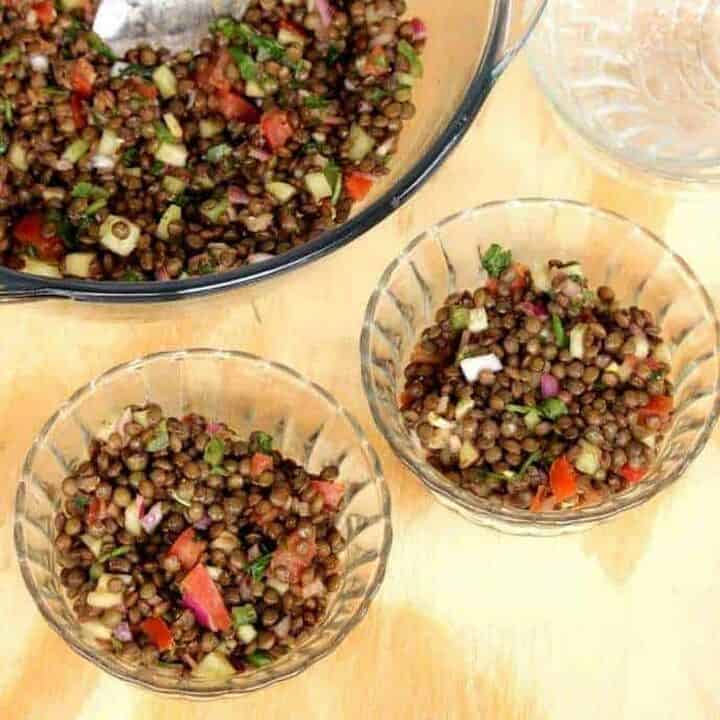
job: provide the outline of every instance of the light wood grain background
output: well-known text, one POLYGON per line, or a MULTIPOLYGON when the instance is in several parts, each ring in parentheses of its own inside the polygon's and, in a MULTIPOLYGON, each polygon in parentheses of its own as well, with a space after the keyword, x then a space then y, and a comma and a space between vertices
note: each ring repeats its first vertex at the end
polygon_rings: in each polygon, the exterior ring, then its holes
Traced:
POLYGON ((718 193, 681 193, 676 189, 648 184, 635 176, 613 177, 584 154, 576 138, 563 133, 521 58, 500 82, 460 150, 407 207, 353 245, 296 274, 191 306, 142 311, 131 324, 112 310, 80 308, 62 302, 0 308, 0 464, 5 478, 0 490, 0 609, 3 661, 0 665, 0 719, 18 720, 121 720, 270 719, 432 720, 478 718, 496 720, 706 720, 720 717, 720 684, 717 667, 720 650, 720 524, 716 521, 720 498, 718 433, 681 482, 651 503, 587 534, 553 539, 511 538, 469 525, 434 502, 391 453, 373 426, 361 388, 357 343, 366 302, 385 264, 421 229, 453 211, 488 200, 533 195, 569 197, 616 210, 662 234, 688 260, 717 300, 720 283, 718 193), (46 626, 24 589, 14 556, 11 528, 16 477, 27 447, 53 409, 75 389, 114 364, 151 352, 190 346, 216 346, 250 351, 291 365, 325 386, 360 420, 380 454, 393 497, 395 540, 387 579, 368 616, 336 653, 297 678, 247 698, 207 705, 167 700, 132 688, 105 675, 70 651, 46 626))

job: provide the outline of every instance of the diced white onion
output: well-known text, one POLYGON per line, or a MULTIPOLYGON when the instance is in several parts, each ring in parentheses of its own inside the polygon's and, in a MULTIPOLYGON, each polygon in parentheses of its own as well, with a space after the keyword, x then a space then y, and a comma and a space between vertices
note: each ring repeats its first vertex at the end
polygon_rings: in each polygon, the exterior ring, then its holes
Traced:
POLYGON ((648 357, 649 351, 649 343, 647 338, 644 334, 640 334, 634 337, 635 343, 635 349, 634 356, 640 359, 644 359, 648 357))
POLYGON ((30 64, 32 68, 35 72, 44 73, 48 72, 49 66, 49 61, 47 56, 43 54, 38 53, 30 54, 30 64))
POLYGON ((500 372, 503 368, 502 364, 498 357, 494 354, 489 354, 467 358, 461 361, 460 366, 466 380, 471 383, 476 382, 481 372, 485 371, 500 372))
POLYGON ((582 359, 584 354, 584 341, 586 329, 586 324, 578 324, 571 330, 570 337, 570 356, 576 359, 582 359))
POLYGON ((129 63, 118 61, 113 64, 110 75, 113 78, 120 76, 129 66, 129 63))
POLYGON ((436 428, 443 429, 450 429, 454 427, 454 422, 448 420, 440 416, 434 412, 430 412, 427 419, 430 425, 436 428))
POLYGON ((104 155, 96 154, 91 158, 90 162, 91 168, 99 170, 112 170, 115 165, 114 159, 104 155))
POLYGON ((486 311, 484 307, 474 309, 470 310, 469 317, 468 330, 474 333, 478 333, 482 332, 488 328, 488 320, 486 311))
POLYGON ((654 349, 652 355, 654 359, 665 364, 670 365, 672 360, 671 353, 669 346, 665 343, 659 343, 654 349))

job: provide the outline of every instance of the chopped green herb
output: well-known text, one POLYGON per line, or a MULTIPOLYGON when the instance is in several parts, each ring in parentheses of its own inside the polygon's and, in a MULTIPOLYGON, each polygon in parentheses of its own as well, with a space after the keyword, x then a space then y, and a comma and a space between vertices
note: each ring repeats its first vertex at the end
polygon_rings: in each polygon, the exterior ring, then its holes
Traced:
POLYGON ((100 576, 104 573, 104 568, 103 564, 99 562, 96 562, 91 565, 90 572, 90 577, 94 580, 98 580, 100 576))
POLYGON ((156 176, 157 176, 163 173, 165 169, 165 164, 159 160, 155 160, 152 164, 151 169, 151 173, 156 176))
POLYGON ((0 156, 4 156, 7 152, 9 147, 9 143, 7 137, 4 133, 0 133, 0 156))
POLYGON ((94 51, 112 61, 116 61, 117 57, 114 52, 110 49, 96 33, 93 32, 88 34, 87 40, 89 45, 94 51))
POLYGON ((14 47, 9 50, 0 56, 0 66, 11 63, 16 62, 21 59, 21 52, 18 47, 14 47))
POLYGON ((227 477, 231 474, 228 470, 221 466, 217 466, 210 469, 210 475, 218 475, 227 477))
POLYGON ((334 65, 338 60, 340 58, 341 52, 335 45, 331 44, 328 49, 328 51, 325 62, 329 66, 334 65))
POLYGON ((146 444, 145 449, 149 452, 157 452, 166 449, 169 444, 169 437, 167 429, 167 424, 165 420, 162 420, 155 428, 153 435, 146 444))
POLYGON ((259 431, 255 433, 255 439, 258 447, 261 452, 268 454, 272 452, 273 448, 273 440, 272 436, 264 432, 259 431))
MULTIPOLYGON (((648 378, 649 381, 655 381, 663 378, 664 377, 664 373, 660 370, 655 370, 650 373, 650 374, 648 378)), ((2 154, 1 151, 0 154, 2 154)))
POLYGON ((154 127, 156 136, 161 142, 173 144, 176 143, 176 138, 167 127, 164 122, 157 121, 154 123, 154 127))
POLYGON ((323 109, 327 107, 329 103, 326 99, 316 95, 307 95, 303 100, 304 106, 310 109, 323 109))
POLYGON ((504 409, 517 414, 524 415, 537 410, 534 407, 514 404, 507 404, 504 409))
POLYGON ((85 495, 79 494, 74 496, 73 501, 72 500, 74 506, 79 509, 83 509, 88 506, 90 502, 90 498, 85 495))
POLYGON ((334 162, 330 161, 324 167, 323 172, 332 190, 331 201, 333 205, 336 204, 340 196, 342 188, 342 173, 340 168, 334 162))
POLYGON ((205 462, 214 467, 220 465, 223 460, 225 452, 225 446, 223 440, 217 437, 212 437, 205 446, 203 458, 205 462))
POLYGON ((568 409, 564 402, 557 398, 548 398, 539 404, 538 409, 544 417, 550 420, 554 420, 564 415, 568 414, 568 409))
POLYGON ((540 459, 542 455, 541 451, 537 450, 530 454, 528 458, 524 462, 518 472, 516 478, 517 480, 522 479, 529 468, 532 465, 540 459))
POLYGON ((86 27, 77 17, 73 17, 64 34, 64 43, 73 43, 77 38, 80 33, 86 31, 86 27))
POLYGON ((87 182, 79 182, 74 187, 72 193, 72 198, 107 198, 107 192, 102 188, 87 182))
POLYGON ((12 101, 3 97, 0 101, 0 112, 4 117, 7 124, 12 124, 13 120, 14 105, 12 101))
POLYGON ((250 575, 253 580, 258 581, 262 578, 272 559, 272 553, 267 553, 260 556, 255 560, 245 566, 245 571, 250 575))
POLYGON ((137 163, 139 156, 139 151, 136 147, 132 147, 125 150, 121 156, 122 163, 127 167, 131 167, 137 163))
POLYGON ((242 78, 247 81, 257 81, 259 76, 257 65, 251 56, 238 47, 230 47, 229 51, 238 66, 242 78))
POLYGON ((381 88, 374 88, 369 94, 368 98, 372 102, 376 103, 387 97, 389 93, 381 88))
POLYGON ((410 43, 403 39, 398 42, 397 48, 398 52, 407 59, 410 66, 410 70, 412 75, 417 78, 422 77, 423 73, 423 65, 417 53, 410 43))
POLYGON ((232 614, 235 627, 237 627, 250 624, 251 625, 257 622, 257 613, 253 605, 249 604, 235 607, 232 608, 232 614))
POLYGON ((66 216, 56 209, 52 209, 47 213, 47 218, 51 223, 55 225, 56 231, 58 235, 63 241, 66 248, 71 249, 75 247, 77 236, 77 229, 66 216))
POLYGON ((107 199, 101 198, 96 200, 88 206, 84 214, 87 218, 95 214, 100 210, 107 206, 107 199))
POLYGON ((36 248, 33 244, 28 244, 26 247, 25 251, 26 255, 27 255, 32 258, 37 258, 38 256, 38 252, 36 248))
POLYGON ((248 656, 247 654, 247 659, 254 667, 259 668, 263 667, 271 663, 272 659, 270 655, 266 651, 260 650, 256 650, 248 656))
POLYGON ((303 153, 307 155, 312 154, 319 152, 319 149, 317 144, 313 142, 309 142, 304 145, 302 149, 303 153))
POLYGON ((131 548, 130 546, 121 546, 116 548, 109 552, 102 555, 98 558, 98 562, 103 563, 109 559, 122 556, 130 552, 131 548))
POLYGON ((209 162, 214 164, 219 162, 226 157, 232 154, 232 148, 227 144, 223 143, 223 144, 216 145, 208 149, 206 157, 209 162))
POLYGON ((551 324, 556 343, 561 348, 566 348, 569 344, 569 339, 565 331, 561 320, 558 316, 553 314, 551 318, 551 324))
POLYGON ((145 280, 144 276, 140 273, 134 270, 126 270, 123 275, 121 279, 126 282, 141 282, 145 280))
POLYGON ((488 273, 491 277, 498 278, 511 265, 512 259, 512 254, 510 250, 503 250, 499 244, 492 244, 485 253, 482 258, 482 266, 488 273))
POLYGON ((171 203, 180 207, 185 207, 189 203, 190 199, 184 192, 174 198, 171 203))

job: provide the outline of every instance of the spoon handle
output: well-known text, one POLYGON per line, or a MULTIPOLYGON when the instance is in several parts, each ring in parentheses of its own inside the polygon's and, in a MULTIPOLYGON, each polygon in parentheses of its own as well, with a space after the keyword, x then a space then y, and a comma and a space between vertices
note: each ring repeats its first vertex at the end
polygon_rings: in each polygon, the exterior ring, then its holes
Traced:
POLYGON ((112 49, 117 55, 122 56, 130 49, 142 45, 149 45, 156 48, 165 47, 174 52, 198 48, 201 40, 207 34, 208 24, 217 17, 230 15, 238 19, 242 17, 250 0, 103 0, 99 6, 93 29, 112 49))

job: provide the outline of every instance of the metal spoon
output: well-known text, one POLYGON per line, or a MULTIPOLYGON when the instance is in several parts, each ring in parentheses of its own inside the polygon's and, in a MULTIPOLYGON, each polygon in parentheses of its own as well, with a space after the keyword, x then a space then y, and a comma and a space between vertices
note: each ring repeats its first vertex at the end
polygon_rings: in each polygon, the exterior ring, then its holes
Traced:
POLYGON ((209 23, 216 18, 229 15, 236 19, 241 19, 250 0, 103 0, 100 4, 93 27, 94 31, 107 43, 118 56, 123 56, 129 49, 142 45, 149 45, 156 48, 165 47, 174 52, 197 49, 203 37, 207 35, 209 23))

